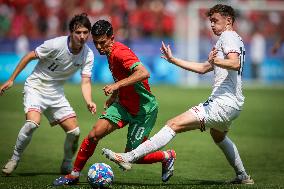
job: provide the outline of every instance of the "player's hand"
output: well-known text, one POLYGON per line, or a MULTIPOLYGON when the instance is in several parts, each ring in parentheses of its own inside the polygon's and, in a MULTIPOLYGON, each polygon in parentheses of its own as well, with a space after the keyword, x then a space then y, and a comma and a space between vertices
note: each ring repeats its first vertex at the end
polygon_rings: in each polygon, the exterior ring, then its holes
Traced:
POLYGON ((160 50, 162 54, 161 58, 163 58, 169 62, 171 62, 171 61, 173 58, 171 50, 170 45, 168 45, 166 46, 162 40, 162 45, 160 49, 160 50))
POLYGON ((87 104, 87 107, 90 112, 94 115, 96 112, 96 104, 93 102, 91 102, 87 104))
POLYGON ((118 89, 117 85, 116 84, 115 82, 114 84, 106 85, 103 89, 104 92, 106 96, 107 96, 111 95, 114 91, 118 89))
POLYGON ((208 56, 208 61, 210 64, 214 64, 214 60, 217 56, 217 49, 214 47, 213 47, 208 56))
POLYGON ((0 88, 0 96, 2 96, 6 90, 7 90, 13 86, 13 81, 9 80, 3 84, 0 88))
POLYGON ((104 105, 104 109, 106 110, 109 106, 115 102, 116 98, 111 97, 107 99, 104 105))

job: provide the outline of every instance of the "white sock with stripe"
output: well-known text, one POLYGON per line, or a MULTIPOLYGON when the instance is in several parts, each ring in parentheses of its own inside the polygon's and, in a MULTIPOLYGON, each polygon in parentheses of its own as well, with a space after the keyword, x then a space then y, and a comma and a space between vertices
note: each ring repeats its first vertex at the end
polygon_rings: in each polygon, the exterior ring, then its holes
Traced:
POLYGON ((132 162, 137 160, 146 155, 150 153, 158 150, 163 147, 167 144, 174 138, 176 134, 169 126, 165 125, 161 130, 148 140, 139 145, 137 148, 126 154, 127 157, 129 162, 132 162))
POLYGON ((79 127, 77 127, 74 129, 66 132, 66 136, 64 144, 64 161, 68 161, 72 162, 72 158, 73 158, 78 148, 78 142, 80 134, 80 131, 79 127))
POLYGON ((237 175, 247 175, 247 174, 244 167, 238 151, 236 145, 226 136, 224 139, 224 140, 217 144, 220 148, 222 150, 231 166, 233 167, 237 175))
POLYGON ((26 122, 19 132, 14 149, 13 155, 12 155, 11 159, 18 161, 20 160, 21 156, 26 148, 30 142, 32 137, 32 135, 36 128, 40 127, 39 126, 38 124, 30 120, 27 120, 26 122))

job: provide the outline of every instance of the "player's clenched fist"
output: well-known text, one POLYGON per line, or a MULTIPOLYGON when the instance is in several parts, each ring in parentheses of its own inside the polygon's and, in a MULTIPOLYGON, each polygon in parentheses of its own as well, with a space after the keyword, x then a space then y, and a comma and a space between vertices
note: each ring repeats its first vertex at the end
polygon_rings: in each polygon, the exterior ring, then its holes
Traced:
POLYGON ((111 95, 114 91, 118 89, 118 86, 117 88, 115 84, 110 84, 112 85, 106 85, 103 89, 104 92, 106 96, 107 96, 111 95))

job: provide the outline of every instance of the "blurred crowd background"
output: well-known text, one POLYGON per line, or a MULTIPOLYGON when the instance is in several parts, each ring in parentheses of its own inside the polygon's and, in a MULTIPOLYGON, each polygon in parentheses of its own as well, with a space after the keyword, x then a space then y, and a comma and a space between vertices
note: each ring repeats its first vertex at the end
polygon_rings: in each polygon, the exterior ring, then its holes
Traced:
POLYGON ((68 31, 68 21, 76 14, 84 12, 88 14, 93 23, 94 22, 99 19, 104 18, 111 21, 116 32, 117 37, 124 39, 129 38, 138 38, 147 36, 172 37, 174 32, 175 12, 178 11, 178 7, 187 3, 189 1, 183 0, 175 0, 171 1, 157 0, 77 0, 1 0, 0 15, 1 15, 0 24, 1 30, 0 37, 5 37, 14 38, 24 34, 30 39, 36 39, 53 37, 59 35, 65 35, 68 31))
MULTIPOLYGON (((116 39, 122 41, 128 45, 137 53, 144 64, 151 70, 153 77, 151 78, 153 83, 171 83, 175 84, 184 82, 183 76, 180 76, 180 70, 164 62, 160 57, 159 49, 161 40, 171 44, 175 53, 179 49, 177 39, 181 39, 182 46, 187 45, 188 37, 186 33, 192 27, 191 23, 195 18, 190 16, 189 7, 197 3, 215 2, 216 3, 226 3, 236 7, 245 6, 245 9, 236 9, 238 17, 235 26, 236 30, 244 39, 247 49, 247 65, 244 77, 248 82, 255 81, 262 83, 283 83, 284 79, 284 69, 283 67, 284 51, 282 47, 277 54, 272 54, 271 49, 273 44, 284 32, 284 7, 283 0, 229 0, 225 1, 185 0, 0 0, 0 83, 8 77, 22 55, 33 49, 47 39, 62 35, 68 35, 68 23, 75 14, 79 14, 83 12, 87 13, 92 23, 99 19, 108 19, 113 25, 116 39), (283 7, 273 10, 265 8, 276 4, 283 7), (256 10, 254 6, 263 7, 256 10), (182 33, 178 30, 184 30, 182 33), (180 36, 181 33, 185 35, 180 36)), ((210 29, 210 26, 206 16, 207 9, 200 7, 197 11, 199 18, 199 30, 198 37, 199 41, 198 54, 198 60, 204 61, 215 39, 210 29)), ((94 82, 112 82, 111 76, 107 70, 106 58, 96 55, 96 62, 94 82)), ((200 77, 199 81, 206 81, 210 75, 207 77, 200 77)), ((90 47, 96 52, 90 37, 90 47)), ((24 75, 18 79, 19 82, 23 81, 26 75, 24 75)), ((79 77, 75 77, 72 81, 76 82, 79 77)), ((32 66, 26 73, 32 69, 32 66)), ((185 56, 183 58, 189 58, 185 56)))

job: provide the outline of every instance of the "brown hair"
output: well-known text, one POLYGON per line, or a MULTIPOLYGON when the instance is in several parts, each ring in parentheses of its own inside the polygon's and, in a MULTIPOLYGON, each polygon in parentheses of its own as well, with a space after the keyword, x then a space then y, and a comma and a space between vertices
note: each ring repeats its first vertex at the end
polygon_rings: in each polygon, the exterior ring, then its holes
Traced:
POLYGON ((81 13, 83 14, 76 15, 72 18, 69 24, 69 30, 71 33, 76 30, 78 26, 82 26, 86 27, 90 32, 91 28, 91 24, 89 19, 86 13, 81 13))
POLYGON ((207 11, 207 16, 209 17, 213 15, 214 13, 218 13, 222 16, 231 17, 232 19, 232 23, 234 23, 236 15, 234 10, 231 6, 220 4, 218 4, 209 9, 208 13, 207 11))

